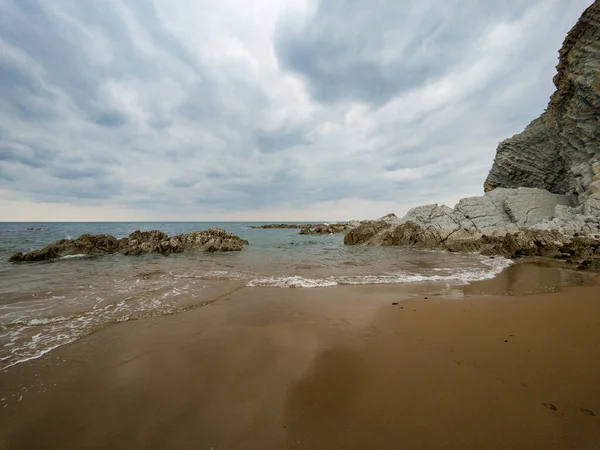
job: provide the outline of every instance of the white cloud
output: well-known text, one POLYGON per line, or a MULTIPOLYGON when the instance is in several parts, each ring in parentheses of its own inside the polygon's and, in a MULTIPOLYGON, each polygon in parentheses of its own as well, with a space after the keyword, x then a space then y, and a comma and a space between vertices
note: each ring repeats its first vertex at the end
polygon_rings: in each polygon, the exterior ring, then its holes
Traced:
POLYGON ((56 2, 0 0, 0 12, 6 25, 0 29, 0 177, 2 220, 49 220, 57 215, 79 220, 204 219, 327 220, 373 217, 393 211, 400 213, 414 205, 479 194, 499 141, 520 130, 542 111, 553 88, 551 81, 561 40, 584 9, 587 1, 540 0, 533 2, 512 1, 482 7, 481 1, 382 1, 376 8, 348 0, 297 1, 261 0, 246 2, 231 0, 109 2, 56 2))

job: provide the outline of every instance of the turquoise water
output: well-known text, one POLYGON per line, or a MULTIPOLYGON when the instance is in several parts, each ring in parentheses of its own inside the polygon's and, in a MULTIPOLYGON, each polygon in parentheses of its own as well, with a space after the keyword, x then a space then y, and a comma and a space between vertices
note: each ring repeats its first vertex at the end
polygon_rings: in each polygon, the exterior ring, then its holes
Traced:
POLYGON ((412 250, 388 247, 343 246, 343 235, 299 235, 295 229, 249 229, 250 225, 262 224, 257 222, 207 222, 125 223, 0 223, 0 369, 33 358, 111 324, 165 314, 172 314, 203 305, 237 288, 331 288, 340 284, 410 283, 432 281, 460 283, 492 277, 510 263, 500 258, 491 259, 477 255, 412 250), (118 255, 66 258, 52 262, 12 264, 7 261, 13 253, 39 248, 58 239, 73 238, 85 233, 106 234, 123 237, 136 230, 158 229, 172 235, 213 227, 222 228, 250 241, 242 252, 222 253, 194 253, 165 256, 159 255, 126 256, 118 255))

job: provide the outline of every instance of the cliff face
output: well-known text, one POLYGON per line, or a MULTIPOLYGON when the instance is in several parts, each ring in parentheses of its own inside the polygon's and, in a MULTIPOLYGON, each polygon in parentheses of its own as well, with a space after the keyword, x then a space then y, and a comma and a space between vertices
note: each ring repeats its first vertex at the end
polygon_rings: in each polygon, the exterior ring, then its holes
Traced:
POLYGON ((592 204, 600 199, 600 0, 596 0, 584 13, 568 34, 559 53, 557 72, 553 80, 556 88, 544 113, 528 125, 524 131, 500 143, 493 166, 484 184, 486 193, 498 187, 512 188, 527 187, 544 189, 553 193, 572 195, 575 203, 582 204, 590 200, 592 204))
POLYGON ((501 255, 509 257, 538 256, 566 259, 580 268, 600 270, 600 0, 596 0, 585 12, 568 34, 559 53, 559 62, 554 82, 556 89, 545 112, 527 126, 523 132, 500 143, 493 166, 484 185, 486 195, 479 197, 464 198, 453 208, 436 204, 413 208, 403 218, 391 221, 366 221, 351 230, 343 239, 346 244, 388 245, 443 249, 451 251, 475 251, 490 255, 501 255))

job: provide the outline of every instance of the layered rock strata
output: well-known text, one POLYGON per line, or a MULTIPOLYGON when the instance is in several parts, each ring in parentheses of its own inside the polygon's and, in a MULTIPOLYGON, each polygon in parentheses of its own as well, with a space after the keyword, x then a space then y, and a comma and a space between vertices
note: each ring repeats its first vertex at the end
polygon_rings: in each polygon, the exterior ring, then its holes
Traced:
POLYGON ((600 269, 600 0, 596 0, 584 13, 568 34, 559 53, 559 62, 554 82, 556 89, 545 112, 526 127, 524 131, 500 143, 493 166, 484 184, 485 196, 461 199, 454 209, 436 204, 413 208, 401 219, 392 222, 380 220, 363 222, 345 236, 345 244, 392 245, 442 249, 453 251, 476 251, 490 255, 500 255, 513 258, 523 256, 541 256, 567 259, 586 269, 600 269))
POLYGON ((500 187, 512 188, 519 187, 532 187, 544 189, 557 194, 567 194, 576 198, 578 204, 584 204, 595 198, 594 207, 598 207, 600 196, 600 0, 596 0, 583 14, 574 27, 569 31, 559 52, 559 63, 553 81, 556 87, 545 112, 527 126, 525 130, 499 144, 494 163, 484 185, 485 192, 500 187))
POLYGON ((147 231, 136 231, 125 238, 118 239, 113 236, 84 234, 76 239, 63 239, 50 244, 41 249, 25 253, 19 252, 13 255, 9 261, 17 263, 23 262, 45 261, 72 255, 87 255, 92 256, 119 253, 126 255, 134 255, 156 253, 165 255, 190 251, 214 252, 219 251, 240 251, 248 242, 231 233, 217 228, 200 231, 195 231, 175 236, 169 236, 159 230, 147 231))
POLYGON ((350 230, 352 228, 347 224, 320 224, 315 226, 305 227, 300 230, 298 234, 307 235, 314 235, 335 234, 339 234, 344 233, 350 230))

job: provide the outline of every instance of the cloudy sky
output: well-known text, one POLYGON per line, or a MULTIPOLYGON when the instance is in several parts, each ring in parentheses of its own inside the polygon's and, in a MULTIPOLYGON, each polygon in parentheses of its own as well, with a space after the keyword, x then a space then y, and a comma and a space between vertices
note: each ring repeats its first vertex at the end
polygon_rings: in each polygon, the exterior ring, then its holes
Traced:
POLYGON ((552 80, 562 39, 592 0, 208 0, 0 0, 0 220, 339 220, 374 217, 426 203, 446 203, 451 206, 461 197, 479 195, 499 141, 516 133, 543 111, 553 90, 552 80))

